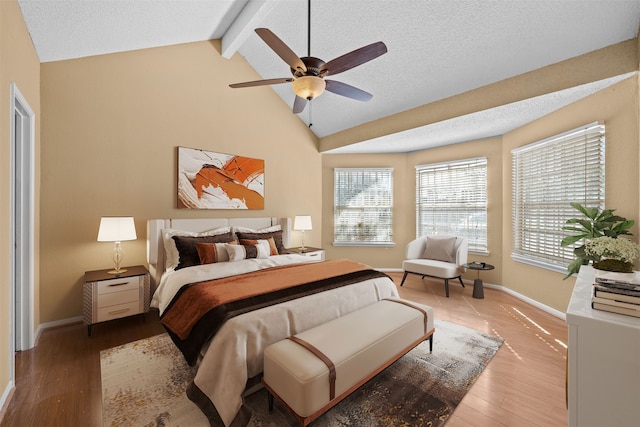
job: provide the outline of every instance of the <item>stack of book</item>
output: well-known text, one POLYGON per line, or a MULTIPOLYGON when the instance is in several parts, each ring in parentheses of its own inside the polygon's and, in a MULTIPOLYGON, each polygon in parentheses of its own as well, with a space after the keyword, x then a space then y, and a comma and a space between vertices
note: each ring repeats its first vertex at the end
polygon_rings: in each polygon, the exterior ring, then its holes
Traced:
POLYGON ((593 288, 592 307, 596 309, 616 313, 637 317, 640 317, 640 284, 603 278, 596 278, 593 288))

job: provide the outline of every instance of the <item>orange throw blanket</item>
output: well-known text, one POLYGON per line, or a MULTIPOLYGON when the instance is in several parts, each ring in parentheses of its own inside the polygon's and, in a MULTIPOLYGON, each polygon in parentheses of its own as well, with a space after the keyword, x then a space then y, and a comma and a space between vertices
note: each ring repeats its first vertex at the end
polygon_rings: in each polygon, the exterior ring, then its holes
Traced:
POLYGON ((176 295, 161 318, 161 322, 190 364, 195 363, 201 345, 216 332, 228 318, 247 312, 289 300, 375 277, 384 277, 383 273, 378 272, 363 264, 345 259, 299 264, 271 268, 240 275, 185 285, 176 295))

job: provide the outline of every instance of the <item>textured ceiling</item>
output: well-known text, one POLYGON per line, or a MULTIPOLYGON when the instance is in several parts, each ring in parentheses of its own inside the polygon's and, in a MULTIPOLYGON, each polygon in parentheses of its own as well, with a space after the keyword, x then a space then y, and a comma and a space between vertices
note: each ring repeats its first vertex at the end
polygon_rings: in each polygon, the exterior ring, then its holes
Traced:
MULTIPOLYGON (((327 92, 315 100, 299 117, 308 125, 311 111, 312 131, 320 138, 378 119, 443 99, 636 37, 640 22, 640 1, 608 0, 603 1, 573 0, 457 0, 435 1, 413 0, 311 0, 311 54, 326 61, 370 43, 383 40, 388 48, 388 54, 331 78, 357 87, 375 95, 371 101, 362 103, 327 92)), ((252 31, 258 27, 267 27, 277 35, 299 56, 307 56, 307 1, 297 0, 18 0, 41 62, 46 62, 209 39, 222 39, 223 55, 229 57, 238 51, 263 78, 290 77, 289 67, 252 31)), ((618 81, 617 77, 474 113, 342 148, 334 152, 405 152, 499 135, 618 81)), ((235 89, 240 97, 257 90, 274 90, 291 107, 294 96, 289 83, 267 87, 235 89)))

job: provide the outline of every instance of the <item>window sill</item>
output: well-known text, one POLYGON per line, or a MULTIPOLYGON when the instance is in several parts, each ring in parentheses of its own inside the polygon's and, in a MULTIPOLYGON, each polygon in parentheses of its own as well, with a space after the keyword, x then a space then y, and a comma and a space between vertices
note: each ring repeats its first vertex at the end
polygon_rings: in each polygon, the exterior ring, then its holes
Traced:
POLYGON ((486 256, 486 257, 490 256, 490 252, 489 251, 485 251, 471 250, 471 249, 467 251, 469 252, 467 253, 480 256, 486 256))
POLYGON ((567 275, 567 267, 549 263, 547 262, 530 258, 524 257, 520 255, 512 254, 512 260, 518 262, 552 271, 567 275))
POLYGON ((377 247, 388 248, 395 247, 395 243, 391 242, 378 243, 368 242, 333 242, 331 246, 338 247, 377 247))

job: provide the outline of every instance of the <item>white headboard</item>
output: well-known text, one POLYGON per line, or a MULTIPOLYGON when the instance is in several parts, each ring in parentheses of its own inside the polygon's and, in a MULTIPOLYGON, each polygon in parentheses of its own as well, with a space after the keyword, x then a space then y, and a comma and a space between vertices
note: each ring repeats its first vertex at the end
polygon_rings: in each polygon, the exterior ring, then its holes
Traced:
POLYGON ((200 232, 209 230, 220 227, 231 226, 240 226, 255 229, 260 229, 280 224, 283 231, 283 243, 285 247, 290 247, 291 239, 291 218, 278 218, 264 217, 262 218, 215 218, 193 219, 151 219, 147 221, 147 259, 152 280, 153 287, 155 288, 159 282, 161 276, 165 269, 165 254, 162 236, 162 230, 168 228, 196 232, 200 232))

